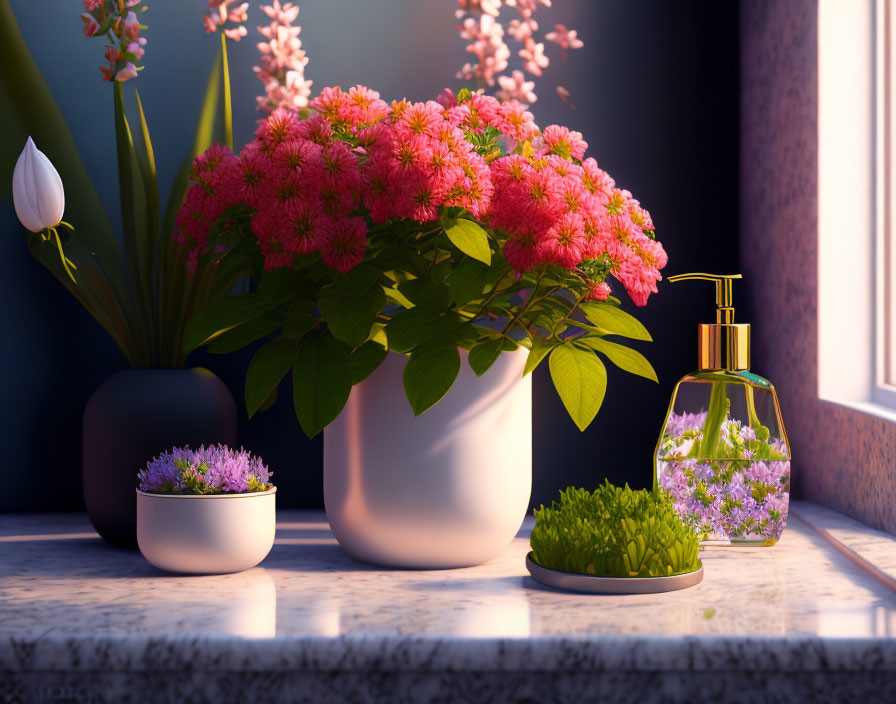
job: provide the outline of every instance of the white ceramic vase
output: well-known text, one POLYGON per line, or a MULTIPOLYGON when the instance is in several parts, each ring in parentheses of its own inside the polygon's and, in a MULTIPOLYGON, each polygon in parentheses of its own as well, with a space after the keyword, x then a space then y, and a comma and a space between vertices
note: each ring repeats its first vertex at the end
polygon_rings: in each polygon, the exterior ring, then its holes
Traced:
POLYGON ((172 572, 198 574, 220 574, 238 572, 255 567, 265 558, 272 548, 276 531, 275 500, 276 487, 267 491, 241 494, 192 495, 153 494, 137 490, 137 540, 140 551, 149 562, 160 569, 172 572))
POLYGON ((324 495, 328 521, 342 548, 361 561, 396 567, 426 569, 453 568, 480 564, 497 556, 513 540, 526 514, 531 492, 531 376, 521 377, 528 351, 523 349, 503 354, 482 377, 475 377, 462 350, 461 370, 452 388, 439 403, 416 419, 405 396, 402 379, 407 356, 391 353, 369 378, 354 387, 343 413, 324 431, 324 495))

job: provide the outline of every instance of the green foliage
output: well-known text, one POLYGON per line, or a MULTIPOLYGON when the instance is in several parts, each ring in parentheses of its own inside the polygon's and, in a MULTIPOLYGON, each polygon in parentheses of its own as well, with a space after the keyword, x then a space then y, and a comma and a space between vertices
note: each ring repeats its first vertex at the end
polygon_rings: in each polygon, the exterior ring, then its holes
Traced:
POLYGON ((487 265, 491 264, 491 252, 488 240, 488 233, 475 221, 464 218, 453 217, 446 212, 442 215, 441 223, 448 238, 461 252, 487 265))
POLYGON ((273 341, 260 348, 253 357, 247 371, 245 392, 247 409, 250 418, 258 411, 294 364, 298 351, 298 341, 282 338, 273 341))
POLYGON ((652 339, 649 333, 637 319, 619 308, 607 303, 581 303, 581 309, 589 321, 606 335, 618 335, 638 340, 651 341, 652 339))
POLYGON ((560 500, 535 511, 536 523, 530 538, 534 561, 542 567, 572 573, 614 577, 660 577, 696 571, 702 565, 698 557, 699 540, 696 533, 682 523, 666 494, 660 490, 632 490, 626 485, 623 489, 606 482, 593 492, 572 487, 560 492, 560 500))
POLYGON ((311 338, 302 343, 293 367, 293 393, 296 415, 303 430, 309 438, 313 437, 337 417, 348 399, 352 384, 352 378, 348 355, 343 344, 330 337, 320 336, 311 338))
POLYGON ((460 358, 456 343, 449 337, 440 334, 415 349, 411 354, 403 374, 403 381, 406 393, 415 416, 419 416, 439 401, 448 391, 453 384, 460 370, 460 358))
MULTIPOLYGON (((114 340, 130 364, 136 367, 182 367, 188 350, 181 340, 188 317, 208 302, 227 294, 247 271, 241 248, 222 256, 211 253, 198 258, 195 276, 187 274, 187 252, 173 242, 174 218, 187 190, 191 159, 212 144, 220 99, 222 71, 221 56, 214 65, 205 94, 193 144, 162 212, 159 197, 155 158, 146 116, 138 95, 128 100, 131 84, 111 84, 122 218, 122 248, 86 171, 67 126, 25 44, 8 3, 0 5, 0 113, 8 137, 32 135, 60 173, 66 192, 66 217, 75 227, 62 241, 63 256, 73 262, 77 272, 73 280, 68 277, 54 242, 28 233, 28 249, 90 313, 114 340), (132 131, 128 118, 129 104, 137 129, 132 131)), ((15 155, 2 153, 3 172, 11 174, 15 155)))
POLYGON ((566 344, 552 349, 549 362, 551 377, 565 407, 579 429, 584 430, 591 422, 599 410, 604 398, 607 380, 605 367, 593 352, 566 344))

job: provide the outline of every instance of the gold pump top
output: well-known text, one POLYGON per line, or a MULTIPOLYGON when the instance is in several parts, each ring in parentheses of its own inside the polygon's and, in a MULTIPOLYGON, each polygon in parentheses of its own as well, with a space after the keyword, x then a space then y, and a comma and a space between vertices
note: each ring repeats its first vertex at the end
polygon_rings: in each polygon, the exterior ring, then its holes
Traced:
POLYGON ((698 362, 700 370, 711 370, 744 371, 750 368, 750 324, 734 322, 733 291, 733 280, 742 279, 741 274, 725 275, 718 275, 703 273, 689 273, 668 277, 668 281, 673 283, 686 280, 704 280, 714 282, 716 286, 716 323, 699 324, 698 329, 698 362))

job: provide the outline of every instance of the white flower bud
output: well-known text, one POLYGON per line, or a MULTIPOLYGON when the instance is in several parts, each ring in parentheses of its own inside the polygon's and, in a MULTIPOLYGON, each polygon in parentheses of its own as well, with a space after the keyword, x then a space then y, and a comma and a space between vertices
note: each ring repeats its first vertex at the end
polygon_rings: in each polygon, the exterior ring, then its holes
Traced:
POLYGON ((27 229, 36 232, 55 227, 61 222, 64 209, 64 190, 60 176, 48 158, 36 148, 30 136, 17 162, 13 176, 13 197, 16 213, 19 219, 27 229))

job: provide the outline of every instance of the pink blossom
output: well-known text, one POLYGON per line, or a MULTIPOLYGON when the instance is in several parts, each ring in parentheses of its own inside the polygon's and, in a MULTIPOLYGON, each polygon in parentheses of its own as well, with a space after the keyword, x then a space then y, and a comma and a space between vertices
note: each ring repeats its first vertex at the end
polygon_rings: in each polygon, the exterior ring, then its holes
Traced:
POLYGON ((575 109, 575 105, 571 100, 571 94, 569 90, 563 86, 559 85, 556 88, 556 93, 560 100, 568 105, 573 109, 575 109))
POLYGON ((531 17, 525 17, 511 20, 508 26, 507 33, 522 44, 533 37, 539 26, 536 20, 531 17))
POLYGON ((253 68, 264 87, 265 95, 258 98, 259 107, 270 112, 279 107, 296 110, 307 106, 313 82, 304 78, 304 71, 309 61, 299 38, 301 27, 291 25, 298 17, 299 7, 289 2, 281 4, 278 0, 274 0, 271 5, 261 7, 272 21, 268 26, 257 29, 267 41, 261 42, 257 45, 260 53, 260 65, 253 68))
POLYGON ((525 60, 525 69, 530 73, 540 77, 543 73, 542 69, 546 68, 549 64, 549 59, 544 54, 544 43, 536 43, 533 39, 528 39, 525 44, 525 47, 519 51, 519 56, 525 60))
POLYGON ((497 95, 500 100, 505 101, 514 99, 525 105, 533 104, 537 99, 533 91, 535 82, 525 80, 525 76, 523 72, 519 70, 514 70, 511 76, 498 76, 497 80, 501 88, 497 95))
POLYGON ((562 266, 588 276, 587 298, 604 301, 610 294, 609 275, 621 282, 636 305, 643 305, 656 288, 668 258, 661 244, 654 239, 650 215, 628 191, 619 189, 593 158, 585 158, 587 146, 581 134, 553 124, 541 132, 524 105, 514 98, 503 103, 477 92, 458 103, 452 92, 442 92, 442 101, 385 103, 375 91, 357 85, 348 91, 328 86, 308 104, 313 115, 303 120, 295 110, 277 109, 259 126, 254 140, 237 157, 216 144, 197 159, 191 174, 194 184, 177 218, 178 239, 206 247, 210 228, 227 207, 239 202, 254 210, 251 225, 268 270, 292 264, 295 256, 318 253, 326 265, 343 272, 362 262, 367 245, 366 215, 375 224, 403 218, 421 223, 437 221, 447 207, 461 207, 493 231, 509 263, 519 273, 544 265, 562 266), (506 146, 501 157, 491 144, 480 143, 486 128, 493 128, 506 146))
POLYGON ((115 80, 118 81, 123 82, 133 78, 137 77, 137 70, 134 64, 130 62, 126 62, 124 66, 115 73, 115 80))
POLYGON ((366 240, 367 226, 362 218, 353 217, 331 218, 324 219, 323 230, 323 243, 321 247, 322 259, 326 265, 340 272, 347 272, 362 261, 366 247, 366 240))
POLYGON ((461 25, 461 37, 472 41, 465 49, 476 57, 476 64, 466 64, 458 74, 458 78, 465 78, 480 77, 490 86, 495 84, 495 75, 507 68, 510 50, 503 40, 504 33, 503 26, 490 15, 484 14, 477 19, 473 17, 466 17, 461 25))
POLYGON ((565 50, 581 48, 584 44, 581 40, 577 38, 577 34, 576 30, 569 30, 564 24, 555 24, 555 31, 546 34, 545 39, 557 44, 561 49, 565 50))
POLYGON ((458 18, 463 17, 464 14, 469 13, 481 12, 494 17, 499 16, 502 0, 458 0, 459 9, 455 12, 458 18))
POLYGON ((242 24, 247 21, 248 17, 247 13, 248 3, 244 2, 235 7, 229 7, 237 0, 210 0, 208 4, 209 9, 203 16, 203 22, 206 33, 216 32, 218 28, 222 28, 226 37, 235 41, 239 41, 241 37, 246 36, 247 32, 242 24), (236 27, 224 28, 228 22, 235 23, 236 27))
POLYGON ((580 132, 571 131, 564 127, 554 125, 546 127, 542 134, 545 143, 550 149, 551 153, 558 154, 565 157, 571 156, 579 160, 583 159, 588 146, 580 132))
POLYGON ((138 40, 130 43, 127 47, 126 52, 134 56, 135 59, 138 60, 145 54, 143 47, 146 42, 146 38, 139 38, 138 40))
POLYGON ((138 6, 142 0, 120 0, 113 2, 106 0, 84 0, 84 6, 87 12, 81 14, 84 36, 89 37, 96 37, 101 28, 107 28, 102 36, 108 43, 103 51, 108 64, 100 67, 103 80, 123 82, 137 76, 140 69, 136 64, 143 56, 146 39, 140 37, 141 26, 136 13, 128 8, 138 6))
POLYGON ((84 25, 83 32, 86 37, 91 37, 95 35, 100 26, 93 17, 93 16, 87 13, 84 13, 80 16, 84 25))

